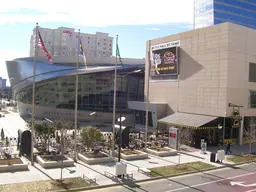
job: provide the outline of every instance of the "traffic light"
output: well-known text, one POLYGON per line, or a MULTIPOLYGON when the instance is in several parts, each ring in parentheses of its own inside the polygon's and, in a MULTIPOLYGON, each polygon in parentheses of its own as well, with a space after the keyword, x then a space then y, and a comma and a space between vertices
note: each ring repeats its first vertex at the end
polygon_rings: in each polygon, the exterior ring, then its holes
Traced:
POLYGON ((240 128, 241 126, 241 121, 242 117, 241 119, 240 112, 238 110, 234 110, 231 117, 232 119, 232 128, 240 128))

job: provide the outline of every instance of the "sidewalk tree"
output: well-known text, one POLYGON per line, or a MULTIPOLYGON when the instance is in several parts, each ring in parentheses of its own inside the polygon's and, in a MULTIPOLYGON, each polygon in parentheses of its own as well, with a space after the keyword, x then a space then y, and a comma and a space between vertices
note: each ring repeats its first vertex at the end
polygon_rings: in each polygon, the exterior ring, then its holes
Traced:
POLYGON ((179 159, 179 163, 178 163, 180 167, 181 161, 180 153, 183 148, 184 150, 184 146, 186 146, 190 145, 192 140, 193 134, 193 130, 189 128, 179 128, 178 133, 178 143, 179 159))
POLYGON ((249 154, 251 154, 252 145, 256 143, 256 117, 247 117, 245 123, 244 132, 244 136, 245 136, 247 141, 249 145, 249 154))
POLYGON ((100 130, 95 127, 89 126, 85 127, 82 127, 80 137, 81 135, 81 140, 83 144, 87 147, 87 151, 88 150, 92 148, 94 143, 100 141, 102 141, 102 135, 100 131, 100 130))
POLYGON ((4 131, 2 127, 1 132, 1 140, 3 141, 5 137, 4 131))
POLYGON ((60 132, 60 138, 59 136, 60 141, 59 150, 61 153, 61 170, 60 181, 62 184, 63 180, 63 166, 64 154, 68 149, 72 147, 71 141, 71 137, 68 137, 68 130, 70 130, 74 129, 74 125, 71 121, 67 121, 63 119, 61 119, 61 120, 53 122, 54 130, 60 132))
MULTIPOLYGON (((39 137, 43 138, 43 151, 45 152, 47 148, 47 143, 49 142, 48 137, 49 139, 50 135, 54 134, 54 128, 53 124, 52 124, 49 122, 45 120, 41 121, 35 121, 35 127, 34 125, 35 131, 35 135, 39 137)), ((32 121, 30 121, 29 120, 28 125, 31 131, 32 127, 32 121)))

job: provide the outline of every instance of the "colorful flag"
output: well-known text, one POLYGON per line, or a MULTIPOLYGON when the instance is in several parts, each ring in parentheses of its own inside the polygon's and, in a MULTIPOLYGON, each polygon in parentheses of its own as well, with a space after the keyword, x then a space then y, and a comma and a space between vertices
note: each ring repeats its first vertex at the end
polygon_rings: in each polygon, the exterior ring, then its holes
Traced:
POLYGON ((48 62, 52 64, 52 62, 53 62, 51 57, 47 50, 48 49, 46 49, 44 44, 40 33, 38 29, 38 37, 39 35, 38 43, 38 47, 40 47, 43 51, 48 60, 48 62))
POLYGON ((83 50, 81 39, 79 39, 79 55, 82 56, 83 56, 85 66, 87 69, 87 62, 85 54, 83 50))
POLYGON ((125 68, 125 67, 122 61, 122 57, 121 59, 118 43, 116 46, 116 56, 120 57, 119 58, 119 60, 123 68, 124 70, 125 68))

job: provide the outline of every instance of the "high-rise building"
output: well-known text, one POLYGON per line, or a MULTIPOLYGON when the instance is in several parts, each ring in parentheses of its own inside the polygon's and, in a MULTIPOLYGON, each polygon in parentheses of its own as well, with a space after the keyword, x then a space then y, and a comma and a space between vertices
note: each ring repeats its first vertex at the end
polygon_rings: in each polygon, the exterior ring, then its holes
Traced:
POLYGON ((214 25, 226 22, 230 22, 252 28, 256 29, 256 1, 254 0, 194 0, 194 28, 200 28, 214 25))
MULTIPOLYGON (((76 30, 72 28, 60 27, 56 29, 43 28, 39 27, 39 31, 44 43, 47 50, 51 56, 77 56, 78 41, 77 37, 79 33, 74 31, 76 30)), ((112 56, 112 51, 113 37, 109 37, 108 33, 96 32, 96 34, 92 34, 80 33, 81 39, 86 56, 101 57, 108 57, 112 56)), ((36 32, 35 27, 31 36, 30 45, 30 56, 34 56, 35 50, 36 32)), ((38 49, 38 56, 44 56, 43 50, 38 49)))

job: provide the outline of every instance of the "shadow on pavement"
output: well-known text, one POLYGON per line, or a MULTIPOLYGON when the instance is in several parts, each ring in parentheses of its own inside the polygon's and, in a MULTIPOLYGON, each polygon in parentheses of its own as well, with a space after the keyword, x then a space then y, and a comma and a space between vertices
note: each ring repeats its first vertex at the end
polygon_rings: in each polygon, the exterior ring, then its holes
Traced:
POLYGON ((44 172, 42 170, 35 166, 32 166, 35 168, 46 176, 52 180, 53 180, 55 179, 51 177, 51 176, 44 172))

